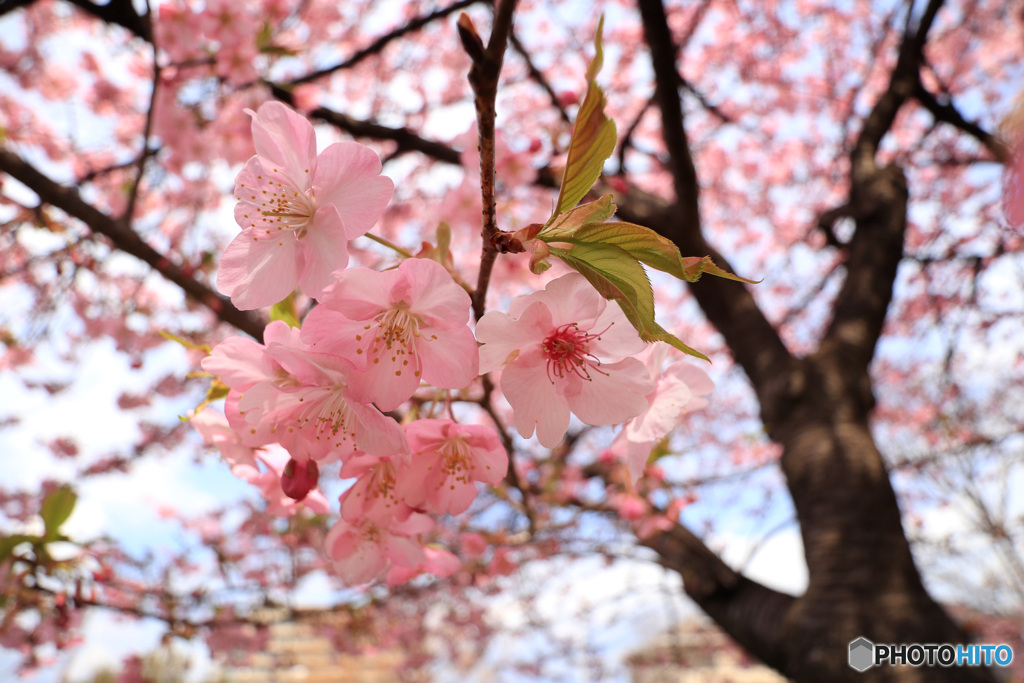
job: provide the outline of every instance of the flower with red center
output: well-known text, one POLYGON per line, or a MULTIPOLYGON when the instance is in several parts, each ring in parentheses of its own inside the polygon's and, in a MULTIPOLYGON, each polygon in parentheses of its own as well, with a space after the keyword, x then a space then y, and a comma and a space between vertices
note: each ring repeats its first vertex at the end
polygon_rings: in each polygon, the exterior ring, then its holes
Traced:
POLYGON ((393 194, 393 182, 381 173, 380 159, 372 150, 354 142, 334 143, 317 156, 315 134, 311 122, 279 102, 266 102, 256 112, 248 111, 253 116, 252 129, 256 152, 236 178, 235 194, 238 201, 234 216, 243 230, 227 247, 220 261, 217 286, 239 309, 252 309, 277 303, 289 295, 298 284, 306 295, 317 299, 332 280, 332 274, 348 264, 347 242, 365 233, 380 216, 393 194))
POLYGON ((412 258, 404 260, 397 269, 381 272, 356 267, 341 273, 303 325, 302 337, 313 349, 342 356, 356 364, 348 382, 353 396, 364 402, 373 402, 383 411, 393 410, 413 395, 422 380, 436 387, 459 389, 469 384, 478 375, 478 346, 469 327, 470 298, 441 265, 431 260, 412 258))
POLYGON ((513 408, 517 430, 524 438, 536 434, 541 444, 549 448, 557 445, 569 427, 570 413, 590 425, 618 424, 635 416, 647 407, 646 395, 653 389, 653 383, 644 365, 632 356, 643 350, 645 345, 617 305, 608 303, 580 274, 571 273, 550 282, 544 290, 514 300, 508 314, 492 311, 482 317, 476 328, 477 340, 483 344, 480 350, 481 373, 501 368, 500 388, 513 408))

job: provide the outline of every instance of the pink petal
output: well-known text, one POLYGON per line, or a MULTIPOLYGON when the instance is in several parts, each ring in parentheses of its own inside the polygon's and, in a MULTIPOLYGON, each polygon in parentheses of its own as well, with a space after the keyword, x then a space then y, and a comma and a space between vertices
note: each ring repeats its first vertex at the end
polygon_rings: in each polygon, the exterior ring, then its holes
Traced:
POLYGON ((391 307, 391 290, 401 277, 397 271, 378 272, 367 268, 351 268, 339 274, 334 285, 326 291, 322 303, 327 307, 344 315, 350 319, 360 321, 372 319, 381 311, 391 307))
POLYGON ((576 273, 569 273, 549 282, 543 291, 530 296, 545 303, 551 311, 551 316, 555 326, 571 322, 579 323, 582 329, 590 329, 592 323, 606 308, 608 303, 583 276, 576 273))
POLYGON ((480 349, 480 372, 485 373, 500 368, 516 355, 529 349, 539 349, 546 335, 553 327, 549 308, 543 302, 534 302, 523 311, 518 319, 497 311, 487 312, 476 324, 476 339, 484 345, 480 349))
POLYGON ((468 293, 453 280, 449 272, 437 262, 427 259, 412 258, 404 260, 397 270, 409 281, 409 291, 408 300, 410 309, 422 320, 424 326, 450 329, 466 325, 469 319, 471 303, 468 293))
POLYGON ((679 361, 671 365, 665 372, 665 376, 672 376, 687 384, 691 392, 695 396, 701 396, 709 394, 713 392, 715 385, 706 372, 690 363, 679 361))
POLYGON ((233 304, 241 310, 250 310, 275 304, 287 297, 294 289, 299 280, 300 266, 300 256, 299 245, 291 233, 281 236, 281 240, 255 240, 250 231, 244 231, 235 237, 225 250, 220 261, 217 278, 217 290, 231 298, 233 304))
POLYGON ((560 442, 568 428, 570 419, 570 410, 565 398, 559 394, 557 387, 547 378, 546 365, 540 352, 536 351, 520 357, 502 371, 501 388, 514 411, 516 426, 521 436, 528 439, 536 430, 538 441, 545 447, 552 448, 560 442))
POLYGON ((435 329, 423 330, 421 337, 414 342, 422 370, 422 377, 425 382, 441 388, 460 389, 469 385, 479 374, 479 345, 468 327, 463 326, 451 330, 435 329))
POLYGON ((400 566, 412 568, 417 568, 425 562, 425 557, 422 546, 418 540, 402 536, 392 535, 386 537, 384 542, 388 559, 400 566))
POLYGON ((326 305, 320 305, 313 309, 302 323, 301 334, 302 340, 312 351, 337 355, 352 360, 357 368, 365 366, 365 355, 356 352, 367 345, 365 340, 367 333, 364 322, 351 320, 342 314, 329 309, 326 305), (364 339, 356 339, 357 335, 364 339))
POLYGON ((336 206, 344 222, 349 240, 366 233, 379 218, 393 195, 394 185, 390 178, 380 175, 382 168, 380 160, 376 153, 364 146, 354 142, 340 142, 328 146, 318 157, 313 183, 318 189, 318 203, 336 206))
POLYGON ((209 355, 200 362, 204 370, 219 377, 230 387, 240 392, 244 392, 257 383, 271 378, 274 374, 274 366, 264 354, 264 347, 255 341, 241 337, 229 337, 216 345, 209 355))
POLYGON ((628 358, 613 364, 601 364, 600 372, 590 371, 591 381, 580 380, 573 376, 572 390, 566 390, 566 399, 573 413, 583 422, 593 425, 617 424, 636 416, 648 407, 646 396, 654 387, 647 368, 636 358, 628 358))
POLYGON ((312 124, 302 116, 278 101, 270 101, 261 105, 256 112, 248 111, 253 118, 251 126, 256 153, 265 161, 264 168, 268 173, 290 180, 301 189, 308 188, 317 163, 315 134, 312 124))
POLYGON ((373 357, 368 357, 365 368, 352 373, 349 380, 350 391, 355 399, 363 403, 375 403, 383 411, 393 410, 410 398, 419 386, 421 371, 419 361, 414 353, 398 353, 397 344, 395 348, 384 348, 373 357))
POLYGON ((354 402, 348 403, 360 423, 361 429, 357 436, 357 442, 360 450, 380 457, 405 455, 409 453, 409 448, 403 431, 398 423, 392 418, 384 415, 374 407, 354 402))
POLYGON ((647 343, 640 338, 638 333, 625 316, 617 302, 609 302, 603 313, 594 321, 589 333, 599 335, 590 345, 590 351, 601 358, 620 358, 634 356, 642 352, 647 347, 647 343))
POLYGON ((345 227, 339 214, 333 205, 320 205, 304 237, 299 241, 303 262, 303 269, 300 275, 299 284, 304 294, 315 299, 322 298, 323 290, 333 283, 335 272, 344 269, 348 263, 347 239, 345 235, 345 227))

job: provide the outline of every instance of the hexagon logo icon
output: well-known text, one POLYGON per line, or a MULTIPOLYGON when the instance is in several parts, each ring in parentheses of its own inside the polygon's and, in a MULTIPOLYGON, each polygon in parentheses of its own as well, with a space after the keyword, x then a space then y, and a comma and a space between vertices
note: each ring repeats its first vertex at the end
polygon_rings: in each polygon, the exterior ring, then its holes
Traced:
POLYGON ((859 672, 863 672, 873 666, 874 650, 874 644, 862 636, 849 643, 849 666, 859 672))

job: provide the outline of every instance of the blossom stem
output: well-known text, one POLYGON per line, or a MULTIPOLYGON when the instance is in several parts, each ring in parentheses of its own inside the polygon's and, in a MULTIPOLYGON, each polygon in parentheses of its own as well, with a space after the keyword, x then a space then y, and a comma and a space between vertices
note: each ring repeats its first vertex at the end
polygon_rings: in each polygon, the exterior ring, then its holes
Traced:
POLYGON ((364 236, 377 243, 394 251, 405 258, 412 258, 416 255, 402 247, 393 243, 385 238, 367 232, 364 236))

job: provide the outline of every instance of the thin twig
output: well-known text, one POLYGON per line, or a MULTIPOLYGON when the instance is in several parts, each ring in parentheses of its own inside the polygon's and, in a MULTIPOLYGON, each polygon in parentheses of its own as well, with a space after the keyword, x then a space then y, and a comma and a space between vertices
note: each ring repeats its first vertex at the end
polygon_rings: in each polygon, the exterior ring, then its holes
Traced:
POLYGON ((477 117, 481 175, 482 215, 482 255, 477 288, 474 296, 473 307, 475 318, 479 319, 483 314, 490 277, 497 254, 497 249, 493 241, 499 233, 496 216, 495 189, 495 104, 500 73, 511 29, 516 0, 501 0, 496 9, 491 35, 486 48, 467 14, 461 14, 458 25, 459 35, 464 48, 473 62, 469 75, 469 81, 473 91, 477 117))

